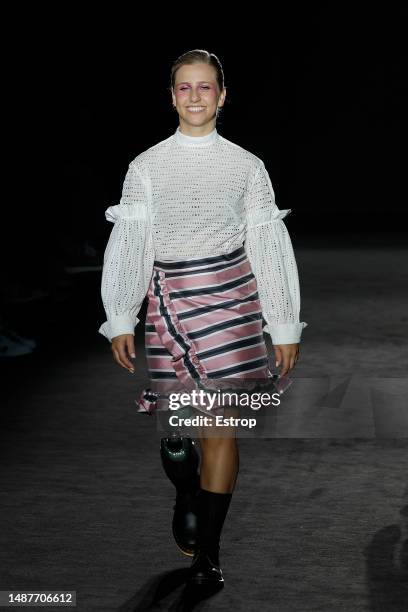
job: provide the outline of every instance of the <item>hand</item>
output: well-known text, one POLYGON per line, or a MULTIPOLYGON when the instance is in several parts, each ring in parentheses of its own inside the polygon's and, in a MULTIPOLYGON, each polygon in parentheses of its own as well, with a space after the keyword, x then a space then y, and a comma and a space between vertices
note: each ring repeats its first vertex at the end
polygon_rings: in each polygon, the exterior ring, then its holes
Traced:
POLYGON ((134 372, 134 367, 132 363, 129 359, 130 357, 135 358, 134 335, 130 334, 125 334, 113 337, 111 347, 113 355, 114 361, 124 368, 128 370, 133 374, 134 372))
POLYGON ((276 366, 281 366, 280 377, 286 375, 295 365, 298 359, 300 347, 300 343, 295 343, 293 344, 287 344, 273 345, 275 350, 276 362, 276 366))

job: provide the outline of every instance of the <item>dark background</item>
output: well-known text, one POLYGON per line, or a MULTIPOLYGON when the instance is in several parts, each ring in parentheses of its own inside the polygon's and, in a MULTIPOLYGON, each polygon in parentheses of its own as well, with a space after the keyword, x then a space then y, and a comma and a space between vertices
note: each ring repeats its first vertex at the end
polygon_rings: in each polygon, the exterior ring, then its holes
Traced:
POLYGON ((266 41, 262 35, 249 44, 233 37, 224 42, 212 37, 187 35, 179 45, 169 37, 160 43, 159 36, 152 41, 136 36, 131 45, 128 37, 109 40, 106 34, 84 30, 49 33, 27 49, 22 66, 14 72, 24 95, 17 99, 18 119, 17 164, 28 169, 29 193, 42 201, 41 209, 50 214, 61 213, 75 236, 81 231, 93 231, 105 204, 118 199, 127 163, 139 153, 172 133, 178 125, 178 116, 172 108, 168 88, 171 62, 185 50, 201 46, 217 54, 224 66, 227 100, 217 124, 220 133, 263 158, 267 165, 281 207, 294 206, 291 222, 296 233, 308 233, 320 223, 323 233, 350 230, 350 213, 354 229, 367 233, 376 229, 395 229, 395 223, 382 214, 390 201, 396 210, 402 207, 402 194, 395 190, 395 171, 392 183, 387 181, 387 164, 400 144, 404 105, 403 87, 405 70, 402 52, 398 47, 398 20, 395 14, 394 30, 388 30, 382 14, 373 12, 350 15, 332 10, 318 15, 308 15, 304 24, 282 18, 273 25, 266 41))
POLYGON ((405 106, 404 8, 391 5, 376 6, 356 4, 351 12, 340 6, 289 13, 277 9, 265 23, 246 24, 253 38, 249 41, 244 31, 224 31, 218 23, 206 28, 210 34, 188 30, 185 25, 173 23, 171 31, 153 36, 141 31, 146 24, 134 15, 124 16, 120 29, 72 19, 70 28, 66 19, 43 28, 33 27, 20 34, 11 70, 14 83, 11 89, 15 155, 12 163, 19 179, 13 188, 31 195, 30 201, 24 203, 24 211, 31 212, 33 199, 47 215, 61 214, 76 236, 81 231, 94 231, 106 203, 118 199, 127 163, 141 151, 170 135, 179 123, 168 92, 171 61, 188 49, 203 47, 217 54, 224 67, 228 98, 216 126, 223 135, 265 159, 281 207, 294 206, 291 221, 296 234, 307 233, 319 223, 325 231, 349 230, 350 213, 356 230, 366 233, 376 229, 398 229, 384 212, 390 203, 395 210, 402 209, 403 195, 395 183, 402 166, 403 125, 405 106), (392 180, 388 175, 390 155, 395 165, 392 180))

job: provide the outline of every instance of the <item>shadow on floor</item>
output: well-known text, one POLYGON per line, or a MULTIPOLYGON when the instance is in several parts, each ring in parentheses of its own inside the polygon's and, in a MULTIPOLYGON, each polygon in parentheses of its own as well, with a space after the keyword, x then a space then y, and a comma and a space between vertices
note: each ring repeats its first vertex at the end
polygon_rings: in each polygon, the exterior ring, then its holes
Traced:
MULTIPOLYGON (((403 505, 400 514, 401 518, 399 524, 388 525, 376 533, 366 551, 367 587, 369 595, 370 609, 374 612, 406 612, 408 605, 408 505, 403 505)), ((408 493, 404 496, 408 501, 408 493)))
POLYGON ((139 612, 159 610, 165 609, 171 611, 187 612, 191 610, 200 610, 204 602, 219 592, 223 587, 191 587, 185 584, 187 578, 190 570, 188 569, 179 569, 157 576, 146 582, 144 586, 128 601, 119 608, 117 612, 139 612))

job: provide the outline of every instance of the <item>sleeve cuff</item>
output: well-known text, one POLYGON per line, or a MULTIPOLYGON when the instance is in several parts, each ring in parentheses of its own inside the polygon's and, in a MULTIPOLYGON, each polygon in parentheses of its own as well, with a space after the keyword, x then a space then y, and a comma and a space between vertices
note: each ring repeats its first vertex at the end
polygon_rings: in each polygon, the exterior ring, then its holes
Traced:
POLYGON ((273 345, 284 344, 300 343, 301 339, 302 331, 308 324, 305 322, 301 322, 299 323, 292 323, 270 324, 266 325, 263 329, 263 331, 270 334, 272 341, 273 345))
POLYGON ((129 315, 124 314, 111 317, 100 326, 98 332, 106 338, 111 342, 114 337, 124 334, 130 334, 134 335, 135 331, 134 332, 135 328, 139 322, 138 317, 133 317, 129 315))

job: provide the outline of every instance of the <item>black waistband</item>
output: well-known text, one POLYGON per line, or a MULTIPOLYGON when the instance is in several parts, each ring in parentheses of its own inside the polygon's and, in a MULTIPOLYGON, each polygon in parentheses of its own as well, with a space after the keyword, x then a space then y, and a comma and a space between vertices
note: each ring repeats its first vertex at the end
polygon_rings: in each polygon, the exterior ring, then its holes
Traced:
POLYGON ((242 246, 230 253, 223 254, 215 256, 202 258, 194 258, 186 260, 175 260, 161 261, 155 260, 154 264, 164 269, 177 269, 191 266, 211 264, 215 263, 228 262, 245 253, 245 248, 242 246))

